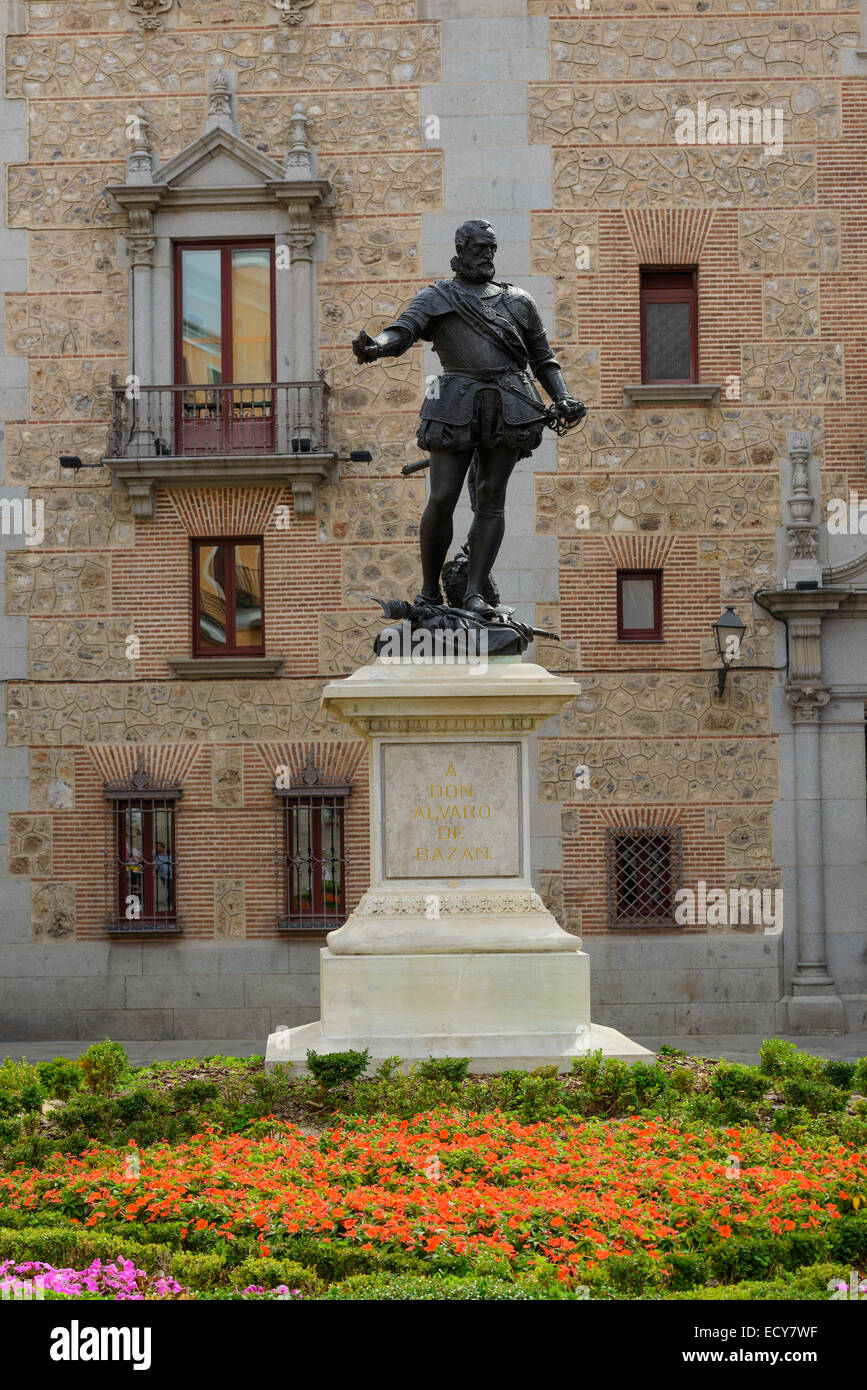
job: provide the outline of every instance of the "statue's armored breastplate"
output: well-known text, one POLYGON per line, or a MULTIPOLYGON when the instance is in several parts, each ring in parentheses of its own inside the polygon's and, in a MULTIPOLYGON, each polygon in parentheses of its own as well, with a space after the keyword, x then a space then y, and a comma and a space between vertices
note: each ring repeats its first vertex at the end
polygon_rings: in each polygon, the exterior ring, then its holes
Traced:
MULTIPOLYGON (((514 369, 516 365, 514 357, 507 349, 475 329, 457 313, 450 313, 437 318, 432 327, 432 343, 444 371, 470 370, 483 372, 500 369, 514 369)), ((503 294, 479 300, 478 306, 485 319, 494 329, 502 308, 503 294)))

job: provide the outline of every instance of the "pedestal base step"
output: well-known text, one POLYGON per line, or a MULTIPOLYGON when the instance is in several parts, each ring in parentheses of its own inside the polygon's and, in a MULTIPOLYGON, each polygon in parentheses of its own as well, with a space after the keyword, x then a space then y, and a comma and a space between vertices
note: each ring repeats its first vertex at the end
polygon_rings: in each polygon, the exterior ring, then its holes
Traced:
POLYGON ((600 1050, 605 1058, 614 1058, 631 1063, 639 1060, 650 1062, 655 1058, 653 1053, 613 1028, 590 1024, 571 1034, 524 1033, 514 1034, 338 1036, 324 1034, 321 1021, 292 1028, 278 1029, 268 1037, 265 1061, 266 1067, 288 1062, 306 1072, 306 1052, 326 1053, 368 1049, 372 1069, 385 1058, 399 1056, 406 1071, 412 1063, 432 1057, 466 1057, 470 1059, 470 1072, 495 1073, 507 1070, 529 1070, 542 1065, 557 1065, 560 1071, 569 1072, 574 1057, 600 1050))

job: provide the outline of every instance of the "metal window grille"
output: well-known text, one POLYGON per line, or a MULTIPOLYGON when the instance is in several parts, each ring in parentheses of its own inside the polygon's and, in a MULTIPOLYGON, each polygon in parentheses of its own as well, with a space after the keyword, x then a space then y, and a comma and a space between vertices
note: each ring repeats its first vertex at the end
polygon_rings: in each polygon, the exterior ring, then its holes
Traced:
POLYGON ((681 878, 682 852, 682 831, 676 828, 636 827, 619 827, 608 830, 606 847, 609 925, 613 927, 669 927, 677 925, 674 918, 675 892, 681 878))
POLYGON ((341 926, 346 917, 345 801, 351 793, 351 785, 324 782, 310 755, 300 777, 284 788, 275 785, 277 863, 278 928, 284 930, 327 931, 341 926))
POLYGON ((128 779, 103 784, 106 807, 105 836, 105 904, 106 928, 109 934, 160 933, 174 934, 181 931, 177 905, 177 826, 176 805, 183 793, 180 787, 166 780, 152 777, 140 755, 135 773, 128 779))

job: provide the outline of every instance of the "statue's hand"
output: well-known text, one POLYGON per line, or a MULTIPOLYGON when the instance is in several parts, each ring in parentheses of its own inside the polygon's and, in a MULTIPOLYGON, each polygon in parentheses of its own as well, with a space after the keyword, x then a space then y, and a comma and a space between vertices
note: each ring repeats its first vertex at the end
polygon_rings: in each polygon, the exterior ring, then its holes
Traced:
POLYGON ((357 360, 361 363, 374 361, 380 354, 379 344, 363 329, 360 334, 352 341, 352 350, 357 360))
POLYGON ((558 399, 555 403, 555 408, 560 419, 565 422, 579 422, 587 413, 586 408, 583 403, 567 395, 558 399))

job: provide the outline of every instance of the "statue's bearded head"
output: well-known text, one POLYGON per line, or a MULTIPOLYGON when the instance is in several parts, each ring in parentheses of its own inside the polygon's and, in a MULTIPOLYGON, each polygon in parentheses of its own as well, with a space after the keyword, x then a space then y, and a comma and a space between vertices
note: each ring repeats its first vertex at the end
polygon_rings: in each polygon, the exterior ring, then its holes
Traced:
POLYGON ((456 255, 451 259, 451 268, 462 278, 473 283, 487 283, 493 280, 495 272, 494 259, 497 249, 496 237, 490 223, 480 220, 471 220, 462 224, 457 230, 455 236, 456 255))

